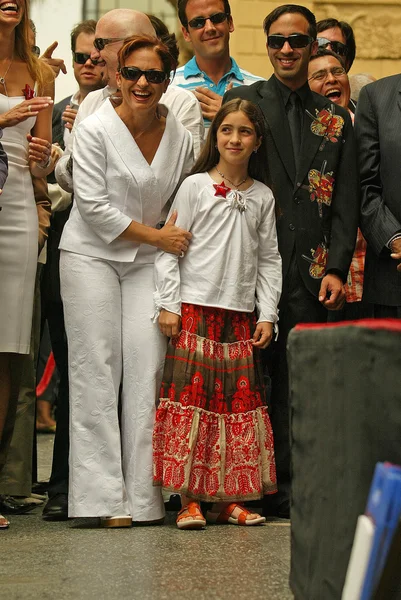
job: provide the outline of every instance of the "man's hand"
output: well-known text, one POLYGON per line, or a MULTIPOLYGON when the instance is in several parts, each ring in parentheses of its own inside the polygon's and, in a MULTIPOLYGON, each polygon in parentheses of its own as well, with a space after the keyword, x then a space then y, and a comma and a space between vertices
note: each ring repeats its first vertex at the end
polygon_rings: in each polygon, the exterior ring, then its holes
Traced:
MULTIPOLYGON (((203 116, 205 118, 212 120, 220 108, 222 104, 222 97, 209 89, 205 87, 198 87, 194 89, 194 93, 200 104, 203 116)), ((232 83, 227 85, 226 91, 232 89, 233 85, 232 83)))
POLYGON ((8 111, 0 115, 0 127, 2 128, 14 126, 28 119, 28 118, 37 116, 42 111, 49 107, 53 102, 52 97, 36 97, 30 100, 26 100, 15 106, 8 111))
POLYGON ((343 306, 345 302, 345 291, 343 283, 340 277, 331 273, 323 277, 319 293, 319 301, 329 310, 340 310, 343 306))
POLYGON ((62 119, 65 123, 65 128, 69 129, 71 131, 73 127, 76 117, 78 111, 70 106, 71 105, 67 105, 62 115, 62 119))
POLYGON ((169 311, 162 309, 159 316, 159 327, 161 332, 168 337, 176 337, 180 332, 181 321, 181 317, 178 315, 169 311))
POLYGON ((169 220, 159 231, 159 240, 156 246, 166 252, 175 254, 182 257, 187 250, 192 234, 176 226, 175 223, 177 219, 177 211, 174 210, 169 220))
POLYGON ((259 322, 256 327, 255 331, 253 335, 252 340, 254 346, 262 349, 266 348, 270 343, 272 339, 273 333, 273 323, 269 322, 259 322))
POLYGON ((27 134, 27 139, 29 143, 28 148, 28 157, 30 161, 35 161, 39 166, 44 167, 48 161, 51 156, 52 148, 51 143, 46 140, 27 134))
MULTIPOLYGON (((391 243, 391 256, 394 260, 401 261, 401 242, 401 238, 398 238, 391 243)), ((397 265, 397 269, 400 273, 401 271, 401 262, 397 265)))
POLYGON ((60 70, 65 74, 68 73, 63 59, 52 58, 53 51, 58 47, 58 43, 59 42, 55 41, 47 48, 40 58, 42 60, 50 66, 55 74, 55 77, 59 76, 60 70))

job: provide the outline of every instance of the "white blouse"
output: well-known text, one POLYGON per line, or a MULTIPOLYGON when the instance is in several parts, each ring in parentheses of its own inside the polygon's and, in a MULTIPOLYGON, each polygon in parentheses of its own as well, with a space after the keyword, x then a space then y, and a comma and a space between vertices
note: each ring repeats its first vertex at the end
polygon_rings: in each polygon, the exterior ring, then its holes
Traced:
POLYGON ((178 213, 177 225, 190 231, 192 235, 188 250, 183 258, 158 250, 155 263, 156 281, 155 305, 158 310, 162 308, 180 315, 182 302, 246 312, 252 312, 257 307, 259 321, 278 322, 277 307, 281 293, 282 279, 281 258, 278 250, 277 241, 274 198, 270 189, 259 181, 255 181, 247 190, 238 194, 234 192, 228 193, 226 198, 215 189, 214 182, 207 172, 189 176, 179 188, 170 212, 176 209, 178 213))

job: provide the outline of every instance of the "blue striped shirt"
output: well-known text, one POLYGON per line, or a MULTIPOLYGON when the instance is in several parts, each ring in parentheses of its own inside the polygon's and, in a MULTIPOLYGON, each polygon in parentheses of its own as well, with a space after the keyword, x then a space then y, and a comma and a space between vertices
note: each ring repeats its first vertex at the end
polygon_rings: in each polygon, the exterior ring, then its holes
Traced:
MULTIPOLYGON (((226 91, 228 84, 232 83, 234 88, 243 85, 250 85, 263 78, 252 74, 245 70, 241 69, 233 58, 231 58, 231 68, 220 80, 217 84, 212 81, 205 72, 199 68, 195 56, 184 65, 178 68, 174 77, 172 80, 172 84, 191 91, 198 87, 204 87, 208 88, 222 97, 226 91)), ((204 118, 205 132, 205 137, 210 126, 211 120, 204 118)))

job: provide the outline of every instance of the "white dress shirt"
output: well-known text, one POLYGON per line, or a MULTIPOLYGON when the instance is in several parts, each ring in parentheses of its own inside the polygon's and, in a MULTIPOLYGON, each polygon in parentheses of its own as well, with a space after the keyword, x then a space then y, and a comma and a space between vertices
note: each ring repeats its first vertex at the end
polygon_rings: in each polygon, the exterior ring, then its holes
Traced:
MULTIPOLYGON (((160 102, 169 108, 176 117, 192 135, 193 141, 194 155, 196 159, 199 154, 204 134, 203 118, 199 102, 192 93, 179 87, 170 85, 165 93, 162 97, 160 102)), ((73 185, 72 176, 67 167, 70 158, 73 153, 74 134, 78 126, 84 119, 98 110, 102 105, 117 89, 106 86, 106 87, 89 93, 80 105, 78 111, 72 131, 68 138, 63 155, 59 160, 55 169, 55 176, 57 181, 62 188, 69 192, 73 192, 73 185)))
POLYGON ((246 206, 242 213, 236 206, 235 193, 227 194, 227 198, 217 194, 213 180, 207 172, 189 176, 184 182, 177 193, 170 212, 175 209, 179 212, 176 225, 190 231, 192 235, 188 251, 181 260, 175 255, 158 251, 155 264, 156 284, 155 302, 157 311, 162 308, 181 315, 181 302, 245 312, 252 312, 257 306, 258 322, 265 321, 276 323, 278 319, 277 307, 281 292, 282 278, 281 258, 277 246, 277 241, 274 197, 270 189, 259 181, 255 181, 246 191, 241 192, 240 202, 246 206))

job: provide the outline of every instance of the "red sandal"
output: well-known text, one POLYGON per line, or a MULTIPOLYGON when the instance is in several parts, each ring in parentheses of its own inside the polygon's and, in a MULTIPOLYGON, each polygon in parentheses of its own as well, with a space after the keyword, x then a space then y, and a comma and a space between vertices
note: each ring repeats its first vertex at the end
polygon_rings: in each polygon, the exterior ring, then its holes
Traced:
POLYGON ((254 519, 246 519, 251 514, 256 514, 249 511, 241 505, 237 503, 231 503, 224 508, 220 513, 216 513, 209 511, 207 513, 207 518, 208 522, 216 524, 231 524, 243 526, 251 526, 261 524, 267 520, 262 515, 254 519), (236 519, 232 514, 236 508, 240 508, 241 512, 236 519))
POLYGON ((184 530, 187 529, 189 530, 194 529, 201 529, 205 527, 206 521, 200 509, 199 503, 192 501, 188 503, 188 505, 182 508, 178 513, 176 521, 177 527, 184 530), (195 517, 201 517, 201 519, 197 518, 195 517), (193 517, 190 519, 187 517, 193 517))

